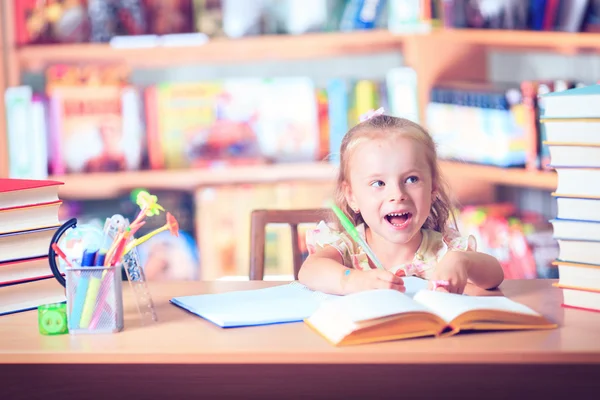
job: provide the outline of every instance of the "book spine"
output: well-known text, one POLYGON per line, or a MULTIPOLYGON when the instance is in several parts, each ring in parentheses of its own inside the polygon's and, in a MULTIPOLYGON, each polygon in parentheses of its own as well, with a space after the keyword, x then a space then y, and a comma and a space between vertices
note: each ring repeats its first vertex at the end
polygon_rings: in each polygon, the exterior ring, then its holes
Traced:
POLYGON ((6 89, 5 94, 6 122, 7 129, 9 156, 9 177, 22 179, 33 178, 35 161, 31 150, 32 143, 30 135, 32 135, 31 126, 31 115, 32 89, 28 86, 19 86, 6 89))
POLYGON ((160 126, 158 100, 159 102, 159 89, 155 86, 146 87, 144 94, 145 98, 146 122, 146 131, 148 163, 149 168, 157 170, 163 169, 165 164, 164 159, 164 153, 162 148, 161 131, 160 126))
POLYGON ((49 137, 47 128, 49 119, 48 116, 48 104, 46 98, 39 94, 34 94, 32 99, 31 110, 32 154, 33 158, 32 177, 35 179, 48 179, 48 174, 49 150, 48 141, 49 137))
POLYGON ((49 120, 50 120, 49 134, 50 140, 50 172, 55 175, 61 175, 65 174, 65 166, 62 157, 61 135, 62 117, 62 102, 59 94, 57 90, 53 90, 49 98, 50 116, 49 120))
POLYGON ((531 170, 538 170, 540 167, 540 159, 539 155, 540 150, 539 146, 540 140, 537 120, 537 82, 531 81, 525 81, 521 83, 521 90, 523 98, 524 112, 524 120, 526 148, 526 159, 525 161, 526 169, 531 170))
POLYGON ((340 155, 339 153, 342 140, 348 129, 348 95, 349 97, 347 82, 340 78, 329 80, 327 87, 328 97, 328 117, 330 126, 329 129, 329 148, 330 154, 329 161, 335 164, 340 162, 340 155))

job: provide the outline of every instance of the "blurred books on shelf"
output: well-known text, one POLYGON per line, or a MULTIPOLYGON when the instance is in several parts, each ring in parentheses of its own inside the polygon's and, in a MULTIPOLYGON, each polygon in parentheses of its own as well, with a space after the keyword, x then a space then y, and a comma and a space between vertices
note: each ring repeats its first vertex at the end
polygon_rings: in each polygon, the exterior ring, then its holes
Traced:
POLYGON ((107 43, 120 38, 140 38, 181 37, 201 34, 209 39, 223 37, 236 38, 261 35, 296 35, 317 32, 387 29, 395 33, 427 33, 437 28, 488 29, 577 32, 600 32, 600 7, 596 1, 586 0, 561 1, 557 0, 502 1, 472 0, 264 0, 257 1, 239 0, 182 0, 170 1, 140 0, 117 1, 111 0, 75 0, 67 2, 41 2, 37 0, 8 0, 14 2, 15 36, 18 46, 78 43, 107 43))
MULTIPOLYGON (((464 81, 456 82, 439 82, 433 86, 426 112, 427 125, 438 144, 440 157, 448 159, 507 167, 521 167, 531 171, 555 169, 549 163, 550 151, 549 144, 560 145, 561 149, 552 149, 560 152, 567 145, 566 140, 571 145, 593 143, 595 139, 592 132, 594 121, 577 120, 578 125, 586 129, 576 136, 582 143, 576 143, 570 135, 573 128, 565 128, 565 121, 561 119, 553 120, 552 124, 543 124, 541 118, 548 100, 544 95, 548 93, 557 93, 574 87, 585 88, 587 83, 563 80, 547 81, 530 81, 517 83, 499 83, 464 81), (547 139, 549 128, 552 140, 547 139)), ((593 157, 593 150, 586 149, 579 151, 593 157)))
POLYGON ((162 37, 200 33, 211 38, 223 36, 234 38, 270 34, 285 34, 296 35, 310 32, 359 30, 381 28, 387 25, 387 0, 262 0, 258 1, 238 0, 178 0, 172 1, 138 0, 119 1, 109 0, 77 0, 66 2, 40 2, 36 0, 8 0, 14 2, 15 18, 15 37, 18 45, 70 43, 105 43, 120 37, 162 37))
POLYGON ((393 115, 418 116, 415 73, 408 67, 399 68, 382 80, 355 78, 332 78, 318 85, 308 77, 297 76, 266 78, 231 78, 205 81, 165 82, 139 87, 130 83, 129 68, 121 64, 93 62, 79 65, 52 64, 45 70, 46 84, 44 93, 33 93, 31 87, 23 86, 6 90, 6 106, 10 152, 10 174, 27 178, 38 176, 59 176, 82 173, 201 168, 205 169, 244 165, 280 163, 307 163, 326 160, 335 164, 342 137, 350 127, 358 123, 360 116, 369 110, 388 106, 388 92, 394 92, 393 105, 388 112, 393 115))
POLYGON ((559 273, 558 287, 563 288, 563 306, 600 311, 600 281, 597 277, 600 266, 600 241, 598 215, 596 210, 600 205, 600 169, 594 158, 596 144, 579 140, 583 137, 591 138, 590 124, 600 119, 600 110, 589 105, 595 104, 600 94, 600 84, 586 87, 569 89, 558 93, 550 93, 544 96, 545 109, 540 119, 544 125, 551 126, 558 123, 562 124, 562 136, 560 142, 547 141, 550 148, 550 164, 556 169, 558 176, 557 188, 553 195, 557 200, 557 217, 552 220, 554 236, 558 243, 559 253, 554 263, 559 273), (572 133, 567 136, 566 131, 572 133), (573 123, 571 127, 567 125, 573 123))
POLYGON ((492 255, 499 260, 504 272, 505 279, 531 279, 540 277, 547 278, 555 277, 555 269, 551 265, 559 251, 555 241, 551 239, 552 227, 541 214, 520 212, 514 204, 503 203, 464 207, 457 212, 458 224, 462 235, 473 235, 477 243, 477 251, 492 255))

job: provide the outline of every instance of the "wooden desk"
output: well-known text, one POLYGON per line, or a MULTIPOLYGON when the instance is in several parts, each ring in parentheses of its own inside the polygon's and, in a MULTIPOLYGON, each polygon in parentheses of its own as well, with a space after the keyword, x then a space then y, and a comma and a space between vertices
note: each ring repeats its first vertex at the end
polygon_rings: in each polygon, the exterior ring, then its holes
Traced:
MULTIPOLYGON (((299 395, 327 398, 371 398, 381 394, 433 396, 503 398, 510 393, 525 396, 536 394, 577 396, 599 388, 600 366, 600 313, 561 308, 562 291, 551 286, 552 280, 505 281, 501 286, 502 293, 539 311, 560 325, 559 329, 544 331, 498 332, 463 334, 447 338, 426 338, 341 348, 333 347, 302 323, 231 329, 222 329, 169 303, 174 296, 265 287, 275 282, 211 282, 155 283, 150 286, 160 321, 151 327, 141 327, 127 285, 125 285, 125 331, 111 335, 78 335, 42 336, 37 331, 37 312, 33 311, 0 317, 0 368, 2 399, 43 398, 60 393, 60 398, 84 398, 110 390, 123 396, 144 393, 173 398, 201 395, 210 398, 239 395, 244 398, 295 398, 299 395)), ((500 294, 469 288, 470 294, 500 294)))

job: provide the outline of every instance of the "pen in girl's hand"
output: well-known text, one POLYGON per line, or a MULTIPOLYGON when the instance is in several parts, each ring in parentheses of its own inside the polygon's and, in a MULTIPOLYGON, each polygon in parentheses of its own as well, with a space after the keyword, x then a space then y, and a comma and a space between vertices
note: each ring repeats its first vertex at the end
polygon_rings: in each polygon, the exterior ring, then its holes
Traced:
POLYGON ((382 264, 372 250, 361 236, 353 224, 341 210, 341 209, 334 204, 330 204, 332 209, 340 221, 343 227, 357 244, 361 246, 367 255, 375 265, 377 268, 384 269, 382 264))
POLYGON ((445 287, 449 286, 449 281, 445 280, 435 280, 433 281, 432 282, 432 289, 430 289, 435 291, 438 287, 445 287))

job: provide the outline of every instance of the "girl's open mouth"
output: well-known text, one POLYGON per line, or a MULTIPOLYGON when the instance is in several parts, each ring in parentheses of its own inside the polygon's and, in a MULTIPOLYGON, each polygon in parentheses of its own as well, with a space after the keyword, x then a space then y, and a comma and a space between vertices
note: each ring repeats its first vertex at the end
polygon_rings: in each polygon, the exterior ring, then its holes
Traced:
POLYGON ((386 215, 385 218, 391 225, 397 228, 403 228, 408 225, 411 219, 412 215, 410 212, 403 212, 401 213, 391 213, 386 215))

